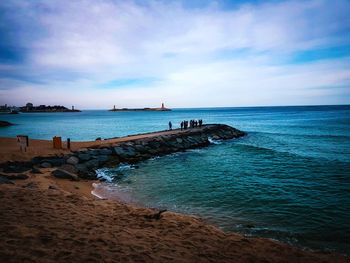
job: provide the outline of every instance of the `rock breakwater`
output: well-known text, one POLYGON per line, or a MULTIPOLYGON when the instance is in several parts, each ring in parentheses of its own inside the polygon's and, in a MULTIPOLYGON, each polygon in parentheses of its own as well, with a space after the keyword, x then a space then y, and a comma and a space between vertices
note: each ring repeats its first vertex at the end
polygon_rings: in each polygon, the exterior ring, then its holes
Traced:
POLYGON ((209 145, 211 139, 218 140, 223 140, 241 137, 247 134, 230 126, 221 124, 209 124, 200 127, 184 130, 177 130, 161 132, 156 135, 152 134, 144 138, 131 140, 121 143, 109 145, 105 145, 82 149, 65 154, 34 158, 28 162, 8 162, 0 165, 4 172, 19 173, 32 169, 56 167, 60 169, 54 171, 51 175, 61 178, 65 178, 73 180, 79 180, 79 178, 88 179, 97 179, 96 169, 104 167, 116 167, 121 163, 135 164, 139 162, 156 156, 160 156, 189 149, 201 148, 209 145))

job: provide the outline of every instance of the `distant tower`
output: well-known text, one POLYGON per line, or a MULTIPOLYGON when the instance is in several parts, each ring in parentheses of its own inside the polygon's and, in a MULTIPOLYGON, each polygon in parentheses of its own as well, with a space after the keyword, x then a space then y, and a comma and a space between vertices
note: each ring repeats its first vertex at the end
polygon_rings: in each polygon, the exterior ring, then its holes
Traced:
POLYGON ((72 111, 74 111, 74 106, 72 106, 72 111))
POLYGON ((113 110, 116 110, 116 107, 115 104, 113 110))
POLYGON ((162 107, 161 107, 163 111, 165 109, 164 104, 163 102, 162 104, 162 107))

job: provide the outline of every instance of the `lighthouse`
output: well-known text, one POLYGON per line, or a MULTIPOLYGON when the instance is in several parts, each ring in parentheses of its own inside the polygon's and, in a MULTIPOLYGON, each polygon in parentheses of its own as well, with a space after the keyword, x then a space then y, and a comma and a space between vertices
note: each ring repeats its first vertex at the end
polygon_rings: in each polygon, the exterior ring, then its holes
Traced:
POLYGON ((113 110, 116 110, 116 107, 115 104, 113 110))
POLYGON ((163 102, 162 105, 161 109, 164 110, 165 109, 164 104, 163 102))

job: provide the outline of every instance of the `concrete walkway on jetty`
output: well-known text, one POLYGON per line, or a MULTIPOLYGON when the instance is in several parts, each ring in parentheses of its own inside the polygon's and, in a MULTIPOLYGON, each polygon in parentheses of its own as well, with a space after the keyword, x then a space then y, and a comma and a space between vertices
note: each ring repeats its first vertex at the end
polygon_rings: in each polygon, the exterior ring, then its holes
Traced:
POLYGON ((114 167, 118 166, 120 162, 133 164, 150 158, 156 156, 160 156, 180 151, 208 146, 210 137, 215 140, 237 138, 245 135, 245 133, 227 125, 217 124, 208 124, 201 127, 191 128, 185 130, 177 129, 136 135, 118 138, 103 140, 83 142, 72 142, 72 151, 53 149, 51 141, 39 140, 30 140, 29 147, 27 152, 20 152, 18 147, 14 138, 0 138, 1 159, 0 160, 4 172, 15 173, 19 173, 33 168, 47 168, 56 167, 60 169, 54 175, 58 177, 62 177, 70 179, 77 179, 76 175, 85 179, 96 179, 95 169, 103 167, 114 167))

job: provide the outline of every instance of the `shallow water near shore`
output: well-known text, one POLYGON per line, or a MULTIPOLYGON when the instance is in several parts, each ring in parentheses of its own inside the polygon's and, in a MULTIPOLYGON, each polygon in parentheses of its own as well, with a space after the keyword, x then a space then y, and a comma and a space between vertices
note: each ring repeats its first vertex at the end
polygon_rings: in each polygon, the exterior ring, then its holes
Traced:
POLYGON ((73 140, 93 140, 97 137, 107 138, 166 129, 169 119, 176 128, 183 119, 203 119, 205 123, 225 123, 249 133, 247 137, 225 141, 215 141, 207 148, 191 150, 145 161, 134 166, 125 165, 115 169, 100 169, 99 174, 111 181, 97 185, 96 194, 104 197, 117 199, 137 205, 155 208, 165 208, 169 210, 199 216, 226 231, 238 232, 249 236, 266 237, 313 250, 327 252, 335 252, 349 255, 350 247, 350 106, 315 106, 311 107, 265 107, 243 108, 180 109, 169 112, 126 112, 84 111, 80 113, 39 113, 1 116, 1 119, 17 124, 0 130, 0 136, 14 137, 18 134, 28 135, 32 138, 49 139, 55 136, 69 137, 73 140))

